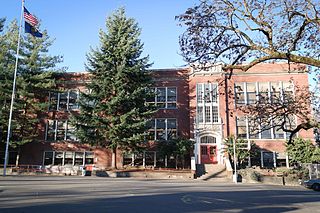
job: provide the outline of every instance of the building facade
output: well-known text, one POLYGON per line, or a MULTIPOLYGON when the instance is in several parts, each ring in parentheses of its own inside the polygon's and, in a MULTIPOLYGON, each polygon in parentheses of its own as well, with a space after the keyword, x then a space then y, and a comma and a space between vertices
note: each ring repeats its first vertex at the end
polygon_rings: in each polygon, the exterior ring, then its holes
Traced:
MULTIPOLYGON (((153 76, 154 88, 149 88, 155 91, 156 96, 148 101, 155 104, 158 110, 148 125, 148 133, 146 137, 151 144, 177 137, 190 139, 195 141, 193 154, 197 164, 224 164, 227 158, 224 140, 231 136, 254 142, 260 149, 259 159, 251 159, 262 167, 269 166, 275 167, 287 165, 288 158, 285 147, 285 142, 288 138, 288 134, 274 128, 258 131, 253 135, 250 131, 249 118, 240 110, 240 106, 249 105, 263 96, 271 97, 276 93, 281 96, 287 92, 294 94, 294 85, 308 86, 308 73, 296 70, 284 63, 274 64, 260 64, 245 72, 236 71, 226 72, 222 70, 222 66, 218 65, 202 70, 195 70, 191 68, 165 69, 159 69, 151 70, 153 76)), ((27 144, 21 149, 19 164, 43 165, 47 167, 69 165, 78 166, 93 165, 98 168, 103 169, 111 167, 111 151, 104 147, 89 146, 78 141, 74 133, 75 129, 70 123, 69 119, 71 114, 79 112, 78 102, 80 92, 86 91, 85 85, 89 80, 89 73, 66 73, 59 77, 59 87, 57 91, 49 92, 47 100, 49 106, 39 125, 41 142, 27 144)), ((150 145, 150 149, 140 153, 125 153, 118 149, 117 156, 117 165, 121 167, 126 164, 157 167, 167 166, 167 159, 160 159, 156 149, 150 145)), ((298 136, 305 138, 313 139, 313 131, 300 131, 298 136)), ((14 150, 10 155, 13 162, 14 150)), ((296 123, 300 122, 295 117, 296 123)))

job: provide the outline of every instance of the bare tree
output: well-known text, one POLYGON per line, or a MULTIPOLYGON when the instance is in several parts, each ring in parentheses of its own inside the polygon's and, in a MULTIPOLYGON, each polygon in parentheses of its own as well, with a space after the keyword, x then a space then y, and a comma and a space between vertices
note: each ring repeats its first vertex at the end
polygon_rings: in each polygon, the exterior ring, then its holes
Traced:
MULTIPOLYGON (((185 60, 192 66, 209 67, 214 64, 221 63, 224 71, 232 73, 234 69, 245 71, 262 62, 287 61, 291 71, 296 70, 304 72, 310 71, 315 72, 320 69, 320 5, 318 0, 201 0, 197 6, 187 9, 185 13, 176 17, 182 26, 187 28, 180 38, 181 53, 185 60), (302 66, 291 66, 292 62, 302 66)), ((252 128, 259 127, 259 131, 265 131, 271 128, 277 129, 289 134, 289 143, 291 143, 294 135, 302 129, 308 130, 319 126, 319 121, 310 115, 311 110, 310 106, 314 106, 314 114, 317 114, 319 103, 317 96, 306 88, 296 86, 293 93, 286 93, 269 97, 257 97, 257 102, 239 108, 249 115, 252 128)), ((251 128, 252 132, 257 131, 251 128)), ((273 94, 277 92, 269 91, 273 94)))
POLYGON ((274 60, 284 60, 290 62, 300 63, 320 68, 320 5, 318 0, 211 0, 200 0, 199 5, 187 9, 185 13, 176 17, 182 26, 186 26, 186 30, 180 38, 181 53, 187 62, 207 65, 216 63, 223 62, 225 70, 236 69, 246 71, 253 66, 259 63, 274 60))
POLYGON ((254 134, 272 129, 277 133, 289 135, 288 144, 292 144, 293 137, 301 130, 306 130, 320 126, 318 122, 311 113, 311 107, 314 101, 317 100, 314 93, 309 91, 309 87, 305 86, 300 86, 291 80, 291 88, 285 88, 281 91, 274 88, 270 92, 270 96, 265 96, 265 91, 259 94, 255 102, 248 105, 244 105, 237 107, 249 117, 249 131, 254 134))

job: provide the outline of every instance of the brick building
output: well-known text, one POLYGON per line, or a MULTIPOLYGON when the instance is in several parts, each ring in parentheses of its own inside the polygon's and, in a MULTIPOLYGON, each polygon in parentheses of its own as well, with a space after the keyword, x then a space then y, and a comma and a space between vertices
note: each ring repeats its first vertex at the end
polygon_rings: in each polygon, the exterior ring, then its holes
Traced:
MULTIPOLYGON (((210 164, 215 163, 224 164, 226 159, 224 143, 224 139, 232 135, 249 140, 253 140, 260 149, 260 158, 254 160, 261 166, 281 166, 286 165, 287 157, 285 150, 285 142, 288 136, 284 132, 274 129, 259 132, 253 135, 249 131, 248 118, 238 110, 238 106, 248 104, 257 99, 259 94, 270 96, 273 91, 277 91, 280 96, 289 88, 291 84, 308 85, 308 77, 307 73, 292 69, 293 65, 289 69, 288 64, 278 63, 274 64, 259 64, 245 73, 235 70, 232 74, 223 72, 220 64, 209 69, 195 71, 190 68, 166 69, 159 69, 151 70, 154 81, 154 89, 157 94, 155 98, 149 101, 154 103, 159 109, 148 126, 148 133, 147 137, 150 142, 176 137, 189 138, 196 141, 194 149, 194 155, 197 163, 210 164)), ((99 168, 107 168, 111 166, 111 151, 103 147, 95 147, 79 143, 74 135, 74 129, 68 119, 70 114, 79 112, 77 102, 80 91, 86 91, 85 84, 89 79, 87 73, 65 73, 59 79, 59 88, 61 92, 50 92, 48 95, 49 109, 45 112, 40 124, 41 142, 26 144, 22 149, 19 160, 19 164, 28 164, 43 165, 49 167, 53 165, 84 165, 93 164, 99 168)), ((159 159, 156 149, 151 149, 141 153, 123 153, 118 149, 117 157, 118 167, 128 163, 145 166, 163 166, 164 159, 159 159)), ((300 137, 313 139, 312 130, 299 132, 300 137)), ((11 152, 11 164, 14 158, 15 152, 11 152)))

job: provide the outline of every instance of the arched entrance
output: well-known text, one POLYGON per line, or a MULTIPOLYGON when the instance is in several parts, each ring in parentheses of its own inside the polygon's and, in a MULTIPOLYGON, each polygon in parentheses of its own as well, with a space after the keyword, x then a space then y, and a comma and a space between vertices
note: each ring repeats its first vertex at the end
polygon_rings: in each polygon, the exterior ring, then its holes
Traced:
POLYGON ((201 163, 208 164, 213 163, 217 163, 217 149, 216 138, 212 136, 204 136, 200 138, 201 159, 201 163))

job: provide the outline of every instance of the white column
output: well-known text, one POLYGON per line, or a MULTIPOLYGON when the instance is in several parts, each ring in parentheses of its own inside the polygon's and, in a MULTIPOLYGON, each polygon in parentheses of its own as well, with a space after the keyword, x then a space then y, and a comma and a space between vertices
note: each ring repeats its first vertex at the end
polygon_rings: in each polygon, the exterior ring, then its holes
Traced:
POLYGON ((143 167, 147 166, 145 164, 145 150, 143 153, 143 167))
POLYGON ((289 162, 289 157, 287 153, 286 154, 286 167, 289 168, 290 167, 289 162))

